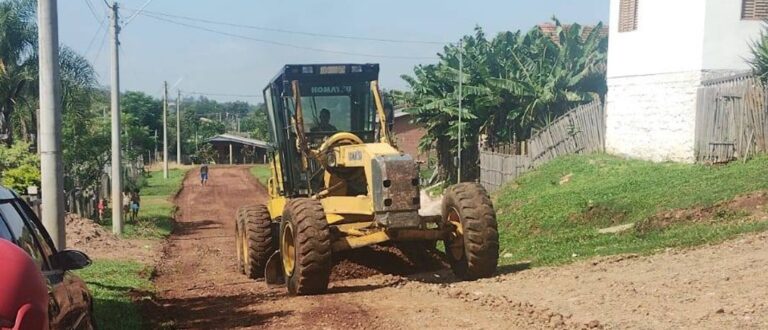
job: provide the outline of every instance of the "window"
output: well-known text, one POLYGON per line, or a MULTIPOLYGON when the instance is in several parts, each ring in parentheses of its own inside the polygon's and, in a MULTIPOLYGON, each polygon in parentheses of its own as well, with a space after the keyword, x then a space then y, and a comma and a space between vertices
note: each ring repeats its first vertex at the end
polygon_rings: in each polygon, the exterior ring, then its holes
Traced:
POLYGON ((619 32, 628 32, 633 31, 637 29, 638 7, 638 0, 620 0, 619 27, 619 32))
POLYGON ((27 226, 32 230, 37 241, 44 256, 49 257, 53 255, 55 250, 53 247, 53 243, 42 225, 33 212, 26 204, 18 200, 13 203, 18 213, 23 215, 26 221, 27 226))
POLYGON ((13 237, 15 238, 16 244, 29 254, 34 260, 37 265, 43 267, 45 264, 45 257, 38 247, 34 234, 26 224, 26 223, 15 207, 11 203, 11 201, 7 201, 3 202, 0 202, 0 215, 8 226, 13 237))
MULTIPOLYGON (((305 132, 312 136, 325 136, 342 131, 355 133, 365 141, 370 140, 373 136, 375 113, 371 96, 369 83, 350 82, 346 83, 307 83, 300 84, 301 94, 301 102, 305 132)), ((286 97, 286 104, 290 114, 295 113, 294 104, 292 97, 286 97)))
POLYGON ((742 19, 749 20, 761 20, 768 19, 768 0, 742 0, 742 19))
POLYGON ((12 234, 11 236, 10 230, 1 217, 0 219, 0 239, 4 239, 9 241, 13 241, 14 240, 12 234))

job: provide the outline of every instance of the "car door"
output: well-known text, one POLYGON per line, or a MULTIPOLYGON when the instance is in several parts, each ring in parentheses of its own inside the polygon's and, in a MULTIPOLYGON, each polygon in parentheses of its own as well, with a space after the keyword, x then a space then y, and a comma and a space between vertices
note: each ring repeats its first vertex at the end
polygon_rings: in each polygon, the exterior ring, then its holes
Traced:
POLYGON ((83 300, 82 296, 78 299, 73 297, 69 288, 73 283, 72 275, 61 270, 52 269, 49 259, 55 252, 49 238, 40 225, 36 218, 30 218, 24 207, 17 200, 5 200, 0 202, 0 215, 7 225, 15 239, 16 244, 29 253, 41 269, 49 288, 49 324, 52 329, 77 329, 83 318, 87 316, 88 306, 83 300))
MULTIPOLYGON (((92 308, 92 297, 85 282, 71 272, 60 269, 49 269, 49 272, 53 275, 62 277, 60 286, 66 289, 71 308, 64 312, 61 318, 64 323, 60 324, 56 329, 92 329, 93 325, 91 321, 92 308)), ((49 262, 56 250, 49 235, 42 224, 29 206, 20 200, 16 200, 15 205, 21 214, 26 215, 25 219, 28 227, 32 230, 37 241, 44 255, 48 256, 49 262)))

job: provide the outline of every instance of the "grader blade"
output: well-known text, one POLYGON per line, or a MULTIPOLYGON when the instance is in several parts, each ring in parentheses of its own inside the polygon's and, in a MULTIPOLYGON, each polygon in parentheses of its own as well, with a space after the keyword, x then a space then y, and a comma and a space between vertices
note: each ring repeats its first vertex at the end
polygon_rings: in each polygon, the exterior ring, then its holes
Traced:
POLYGON ((269 258, 266 264, 265 269, 265 280, 268 285, 282 285, 286 282, 283 273, 281 259, 279 250, 273 253, 269 258))

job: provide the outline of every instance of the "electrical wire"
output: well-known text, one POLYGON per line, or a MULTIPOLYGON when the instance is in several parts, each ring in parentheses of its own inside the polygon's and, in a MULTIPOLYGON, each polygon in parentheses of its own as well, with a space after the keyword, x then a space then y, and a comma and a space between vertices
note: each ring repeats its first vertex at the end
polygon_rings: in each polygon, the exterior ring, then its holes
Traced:
POLYGON ((235 97, 260 98, 264 98, 263 97, 262 95, 252 94, 240 94, 218 93, 205 92, 187 91, 181 91, 183 95, 184 94, 200 95, 205 96, 214 96, 235 97))
POLYGON ((144 4, 129 17, 127 18, 123 24, 123 27, 127 26, 135 17, 142 13, 142 11, 154 0, 147 0, 144 4))
POLYGON ((175 21, 143 12, 141 15, 157 20, 169 23, 222 35, 268 44, 285 47, 304 50, 336 54, 377 58, 400 59, 414 60, 413 59, 423 60, 426 59, 435 59, 435 57, 385 55, 362 53, 351 52, 301 46, 275 41, 256 38, 214 29, 203 27, 182 22, 175 21))
POLYGON ((85 0, 85 2, 91 13, 96 21, 100 23, 104 21, 103 20, 102 18, 100 22, 99 16, 96 12, 94 7, 90 0, 85 0))
MULTIPOLYGON (((144 10, 140 14, 149 14, 169 18, 173 18, 197 22, 226 26, 250 29, 272 32, 320 37, 342 39, 369 41, 392 43, 422 44, 435 45, 443 45, 449 42, 437 41, 412 40, 381 38, 366 37, 347 35, 326 34, 322 33, 311 32, 290 30, 251 25, 232 23, 192 17, 177 15, 161 12, 144 10)), ((142 9, 136 10, 137 9, 123 8, 125 9, 135 11, 138 13, 142 9)))
POLYGON ((102 28, 104 28, 105 24, 104 25, 105 20, 102 20, 98 28, 94 34, 86 49, 83 54, 83 55, 87 56, 95 42, 102 28))
POLYGON ((95 64, 98 60, 102 50, 106 42, 107 38, 107 36, 109 29, 105 29, 105 31, 102 37, 102 41, 100 46, 95 56, 93 61, 90 63, 94 63, 95 64))

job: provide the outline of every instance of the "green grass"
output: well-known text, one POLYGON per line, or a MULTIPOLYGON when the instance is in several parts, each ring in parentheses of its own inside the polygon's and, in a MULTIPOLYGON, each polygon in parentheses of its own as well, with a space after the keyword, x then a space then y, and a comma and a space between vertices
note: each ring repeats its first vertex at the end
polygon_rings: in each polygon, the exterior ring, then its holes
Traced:
MULTIPOLYGON (((95 300, 94 308, 99 328, 105 329, 137 329, 144 328, 139 308, 133 301, 132 297, 140 296, 142 292, 151 292, 153 288, 150 278, 152 271, 152 266, 130 261, 118 260, 96 260, 92 265, 77 272, 88 284, 89 289, 93 292, 95 300)), ((125 223, 123 237, 160 240, 170 235, 173 225, 173 215, 176 209, 171 200, 181 186, 185 174, 185 170, 170 170, 168 180, 163 179, 162 171, 150 172, 146 178, 144 186, 141 190, 141 207, 138 221, 125 223)), ((107 219, 104 225, 111 228, 111 220, 107 219)))
POLYGON ((169 177, 167 180, 163 178, 163 171, 152 171, 148 173, 145 184, 141 190, 142 199, 145 196, 171 196, 175 194, 181 186, 183 180, 187 170, 177 169, 171 169, 169 172, 169 177))
POLYGON ((250 168, 250 170, 251 174, 259 180, 262 184, 266 185, 268 181, 271 176, 271 167, 267 164, 258 164, 250 168))
POLYGON ((665 163, 660 164, 634 160, 625 160, 605 155, 567 156, 552 162, 506 186, 494 195, 499 223, 502 256, 501 263, 509 264, 525 260, 537 265, 559 264, 584 257, 622 253, 650 253, 662 248, 688 246, 720 241, 741 233, 768 229, 768 222, 747 222, 730 219, 706 223, 680 222, 667 227, 644 229, 641 233, 633 229, 619 234, 598 234, 597 229, 625 223, 639 223, 662 211, 711 205, 747 192, 768 189, 768 158, 762 157, 745 163, 737 162, 724 166, 711 166, 665 163), (559 181, 568 174, 572 174, 571 181, 561 185, 559 181))
POLYGON ((139 296, 154 289, 150 280, 151 268, 135 262, 125 261, 96 260, 92 265, 76 272, 81 277, 85 280, 94 297, 94 309, 97 325, 100 329, 139 329, 144 328, 138 307, 132 300, 131 296, 139 296))
MULTIPOLYGON (((136 222, 127 221, 124 226, 124 238, 161 239, 170 235, 173 224, 173 216, 175 212, 175 207, 171 201, 172 197, 180 189, 186 170, 174 169, 169 171, 169 179, 163 179, 162 171, 153 171, 148 173, 144 187, 140 189, 141 201, 141 206, 138 219, 136 222)), ((107 218, 103 225, 111 228, 112 222, 110 218, 107 218)), ((107 216, 112 213, 106 212, 107 216)))

